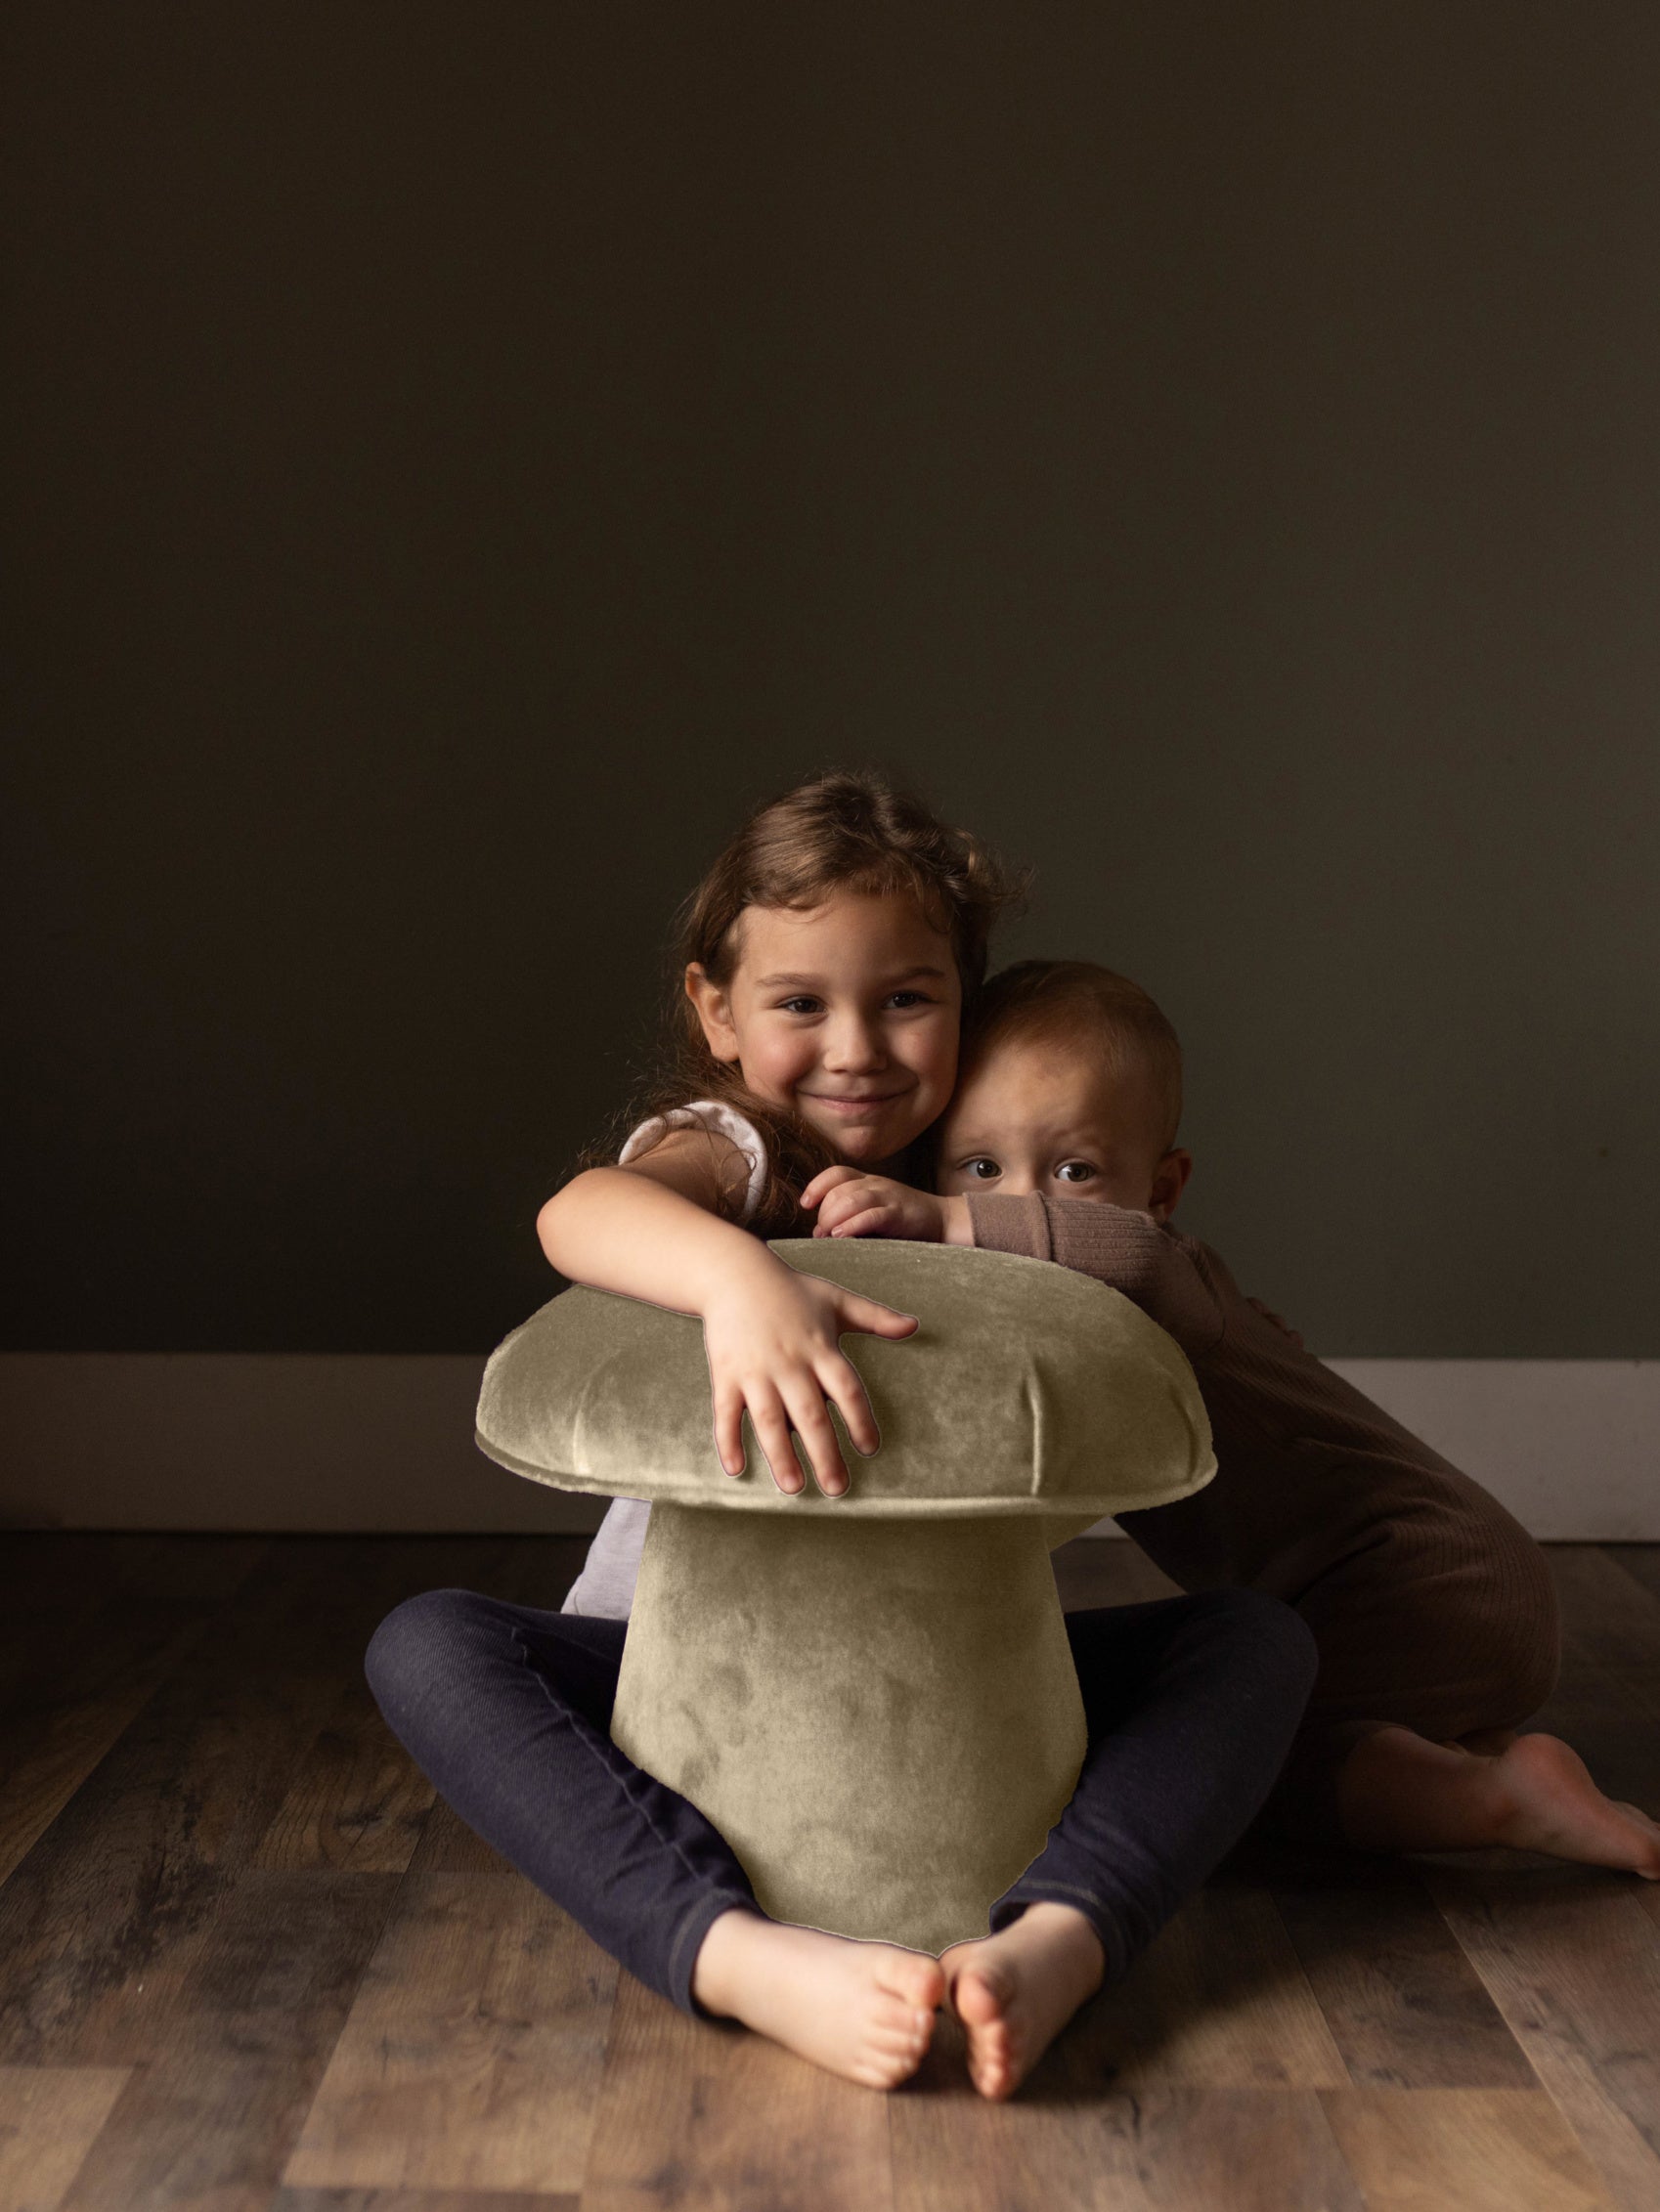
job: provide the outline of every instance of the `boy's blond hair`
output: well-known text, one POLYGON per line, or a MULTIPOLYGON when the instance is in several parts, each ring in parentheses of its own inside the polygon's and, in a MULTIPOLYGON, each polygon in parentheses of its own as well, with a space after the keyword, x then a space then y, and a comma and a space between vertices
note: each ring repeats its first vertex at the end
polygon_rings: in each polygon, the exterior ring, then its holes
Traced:
POLYGON ((1159 1157, 1174 1147, 1182 1110, 1182 1051, 1175 1029, 1150 995, 1128 977, 1089 961, 1023 960, 987 978, 964 1018, 958 1084, 993 1050, 1008 1043, 1046 1044, 1076 1054, 1100 1056, 1114 1083, 1138 1075, 1146 1085, 1159 1157))

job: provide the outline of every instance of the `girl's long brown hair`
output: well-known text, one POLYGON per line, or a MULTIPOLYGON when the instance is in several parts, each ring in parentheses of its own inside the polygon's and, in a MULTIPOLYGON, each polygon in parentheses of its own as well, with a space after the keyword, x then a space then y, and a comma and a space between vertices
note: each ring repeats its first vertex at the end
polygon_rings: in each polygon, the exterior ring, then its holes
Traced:
MULTIPOLYGON (((737 1067, 715 1059, 684 987, 685 966, 695 960, 718 987, 728 988, 738 964, 733 926, 746 906, 808 909, 835 894, 913 894, 933 927, 950 939, 961 981, 965 1019, 985 975, 990 931, 1006 914, 1023 910, 1034 871, 1011 866, 972 833, 944 825, 918 796, 872 770, 832 770, 757 805, 678 910, 669 955, 661 1038, 654 1063, 594 1143, 585 1148, 564 1178, 615 1161, 623 1141, 640 1122, 700 1098, 727 1101, 758 1128, 767 1145, 767 1181, 749 1227, 764 1238, 810 1233, 811 1219, 798 1205, 801 1188, 838 1157, 825 1139, 799 1114, 749 1092, 737 1067)), ((746 1186, 741 1174, 721 1191, 721 1214, 735 1219, 746 1186)))

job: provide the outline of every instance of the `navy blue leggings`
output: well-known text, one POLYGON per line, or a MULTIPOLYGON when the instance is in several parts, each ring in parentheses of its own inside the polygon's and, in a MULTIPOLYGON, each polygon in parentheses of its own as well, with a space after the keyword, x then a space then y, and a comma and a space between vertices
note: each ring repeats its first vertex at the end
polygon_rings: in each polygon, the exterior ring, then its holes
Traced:
MULTIPOLYGON (((690 1992, 696 1956, 711 1924, 733 1906, 759 1913, 749 1880, 722 1837, 688 1800, 632 1762, 607 1733, 627 1623, 540 1610, 449 1588, 408 1599, 379 1626, 367 1654, 368 1680, 391 1728, 449 1803, 481 1836, 643 1982, 689 2014, 711 2017, 690 1992)), ((1087 1917, 1104 1944, 1107 1981, 1117 1980, 1186 1897, 1198 1887, 1258 1811, 1281 1770, 1316 1676, 1314 1637, 1290 1608, 1251 1590, 1228 1590, 1067 1615, 1086 1716, 1089 1745, 1077 1787, 1040 1854, 989 1911, 993 1932, 1039 1899, 1070 1903, 1087 1917)))

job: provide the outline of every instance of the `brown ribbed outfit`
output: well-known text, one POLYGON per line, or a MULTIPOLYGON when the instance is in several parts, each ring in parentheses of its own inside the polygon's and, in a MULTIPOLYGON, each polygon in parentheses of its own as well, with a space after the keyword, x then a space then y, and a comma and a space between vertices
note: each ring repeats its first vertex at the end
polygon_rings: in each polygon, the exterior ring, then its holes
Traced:
POLYGON ((1146 1213, 1089 1200, 969 1193, 968 1207, 976 1245, 1049 1260, 1087 1274, 1127 1295, 1177 1341, 1192 1365, 1210 1419, 1219 1472, 1208 1486, 1186 1499, 1118 1517, 1123 1531, 1185 1591, 1247 1585, 1290 1603, 1314 1631, 1322 1661, 1314 1694, 1263 1823, 1291 1836, 1339 1839, 1334 1773, 1357 1740, 1392 1722, 1438 1742, 1522 1722, 1547 1700, 1558 1674, 1561 1630, 1553 1586, 1542 1549, 1499 1502, 1250 1307, 1214 1250, 1146 1213))

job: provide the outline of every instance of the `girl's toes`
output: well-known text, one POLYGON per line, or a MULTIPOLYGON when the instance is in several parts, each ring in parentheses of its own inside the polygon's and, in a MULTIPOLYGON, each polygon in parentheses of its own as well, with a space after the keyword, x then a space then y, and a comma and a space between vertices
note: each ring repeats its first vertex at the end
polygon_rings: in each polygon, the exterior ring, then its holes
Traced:
POLYGON ((960 2017, 968 2024, 983 2027, 997 2021, 1006 2010, 1012 1995, 999 1976, 984 1970, 965 1970, 958 1976, 952 1991, 953 2004, 960 2017))
POLYGON ((884 1985, 913 2009, 932 2013, 943 2000, 945 1977, 938 1960, 921 1956, 899 1954, 883 1977, 884 1985))
POLYGON ((914 2074, 924 2056, 922 2046, 913 2044, 891 2045, 872 2038, 862 2058, 868 2074, 882 2086, 891 2087, 914 2074))
POLYGON ((1013 2068, 1007 2061, 994 2059, 982 2059, 971 2070, 971 2077, 978 2093, 989 2101, 997 2101, 1006 2096, 1014 2084, 1013 2068))

